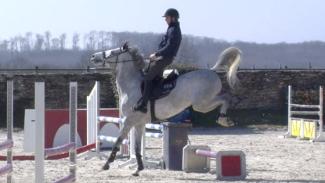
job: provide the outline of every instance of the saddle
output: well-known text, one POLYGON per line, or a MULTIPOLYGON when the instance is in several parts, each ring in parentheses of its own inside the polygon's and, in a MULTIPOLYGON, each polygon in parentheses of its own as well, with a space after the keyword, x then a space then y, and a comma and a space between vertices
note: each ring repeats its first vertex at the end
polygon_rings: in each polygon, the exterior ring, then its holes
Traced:
MULTIPOLYGON (((157 121, 157 119, 155 116, 155 100, 157 100, 167 96, 175 87, 177 82, 177 79, 179 75, 178 71, 174 69, 175 70, 165 70, 163 76, 159 76, 155 78, 152 82, 153 83, 152 90, 149 97, 152 122, 157 121)), ((144 87, 144 83, 142 81, 141 87, 141 91, 143 95, 144 87)))

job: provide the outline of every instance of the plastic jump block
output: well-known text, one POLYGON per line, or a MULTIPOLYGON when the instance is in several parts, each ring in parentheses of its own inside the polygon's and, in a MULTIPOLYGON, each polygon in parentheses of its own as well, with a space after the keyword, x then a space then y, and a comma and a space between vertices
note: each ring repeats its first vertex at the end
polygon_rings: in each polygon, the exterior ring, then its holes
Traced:
POLYGON ((300 137, 301 131, 301 125, 302 127, 301 122, 302 124, 301 120, 293 119, 291 121, 291 131, 292 129, 291 134, 291 136, 296 137, 300 137))
POLYGON ((306 139, 315 139, 316 137, 316 131, 317 125, 317 121, 309 120, 304 120, 303 123, 303 129, 304 127, 303 133, 304 131, 303 138, 306 139))
POLYGON ((219 180, 241 180, 245 179, 246 175, 246 163, 245 154, 241 151, 219 151, 217 154, 217 172, 216 172, 218 181, 219 180))

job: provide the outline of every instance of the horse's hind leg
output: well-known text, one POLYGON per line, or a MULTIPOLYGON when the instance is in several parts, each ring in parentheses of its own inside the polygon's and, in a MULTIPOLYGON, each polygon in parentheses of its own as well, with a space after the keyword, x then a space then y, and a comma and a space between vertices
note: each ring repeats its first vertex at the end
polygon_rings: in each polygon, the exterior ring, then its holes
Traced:
POLYGON ((200 112, 205 113, 206 113, 213 110, 218 107, 221 106, 220 111, 220 115, 217 121, 217 123, 221 125, 222 126, 227 127, 234 126, 234 123, 227 118, 227 110, 229 106, 229 94, 222 94, 224 95, 219 95, 215 96, 212 100, 210 100, 207 102, 202 102, 197 104, 193 104, 193 109, 200 112))
POLYGON ((131 175, 135 176, 139 176, 139 172, 143 170, 144 168, 141 152, 142 140, 143 134, 145 129, 145 125, 144 124, 140 124, 140 125, 135 126, 135 153, 138 166, 137 170, 131 175))
POLYGON ((121 130, 116 142, 115 142, 110 155, 104 166, 101 168, 104 170, 108 170, 110 168, 109 164, 113 162, 115 160, 117 152, 119 151, 119 148, 122 143, 122 142, 127 136, 131 128, 131 126, 129 124, 125 123, 124 124, 121 130))

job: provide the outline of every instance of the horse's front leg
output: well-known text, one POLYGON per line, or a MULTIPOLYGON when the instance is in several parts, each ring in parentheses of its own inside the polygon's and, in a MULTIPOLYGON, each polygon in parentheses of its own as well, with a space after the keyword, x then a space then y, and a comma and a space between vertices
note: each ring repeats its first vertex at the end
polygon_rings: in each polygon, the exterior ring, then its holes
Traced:
POLYGON ((134 135, 135 141, 135 153, 138 167, 136 171, 131 175, 135 176, 139 176, 139 172, 143 170, 144 168, 141 152, 142 142, 143 134, 145 130, 145 124, 141 124, 136 126, 135 127, 135 131, 134 135))
POLYGON ((118 137, 116 142, 115 142, 110 155, 105 164, 102 168, 104 170, 108 170, 110 167, 110 163, 114 162, 116 155, 119 150, 119 148, 123 141, 127 136, 131 128, 131 125, 125 121, 123 126, 118 137))

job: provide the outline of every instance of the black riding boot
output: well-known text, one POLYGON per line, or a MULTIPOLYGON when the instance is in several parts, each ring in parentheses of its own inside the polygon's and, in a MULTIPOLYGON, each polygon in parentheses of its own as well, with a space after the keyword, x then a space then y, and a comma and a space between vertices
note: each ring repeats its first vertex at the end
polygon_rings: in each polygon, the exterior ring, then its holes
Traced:
POLYGON ((144 88, 143 95, 139 100, 135 106, 134 104, 133 110, 136 111, 140 111, 144 113, 148 112, 147 111, 147 105, 150 95, 152 88, 152 81, 145 80, 144 83, 144 88))

